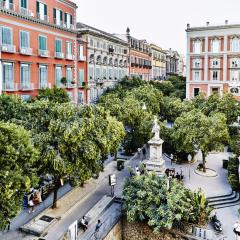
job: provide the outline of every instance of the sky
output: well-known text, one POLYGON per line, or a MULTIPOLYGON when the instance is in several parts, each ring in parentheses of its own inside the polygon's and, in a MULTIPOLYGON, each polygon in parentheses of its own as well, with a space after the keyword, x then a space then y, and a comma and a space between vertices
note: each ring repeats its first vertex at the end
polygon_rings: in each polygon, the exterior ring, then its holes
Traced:
POLYGON ((185 30, 188 22, 192 26, 204 26, 208 20, 212 25, 223 24, 227 19, 230 25, 232 23, 240 23, 240 0, 154 0, 72 0, 78 5, 77 16, 77 20, 110 33, 125 34, 127 26, 128 28, 129 26, 131 35, 139 39, 146 39, 148 42, 156 44, 165 49, 172 48, 182 54, 186 54, 186 35, 185 30))

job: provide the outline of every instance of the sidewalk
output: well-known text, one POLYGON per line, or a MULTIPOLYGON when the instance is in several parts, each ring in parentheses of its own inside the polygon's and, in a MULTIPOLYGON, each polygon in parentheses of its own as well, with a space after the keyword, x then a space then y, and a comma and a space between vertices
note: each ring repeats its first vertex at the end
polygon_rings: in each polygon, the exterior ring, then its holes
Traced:
MULTIPOLYGON (((40 213, 36 214, 35 218, 39 218, 40 216, 45 215, 58 218, 61 220, 51 228, 48 234, 45 238, 55 240, 62 236, 72 222, 78 219, 88 211, 103 195, 110 194, 110 188, 108 185, 108 178, 109 174, 115 173, 117 176, 118 183, 115 189, 116 195, 121 195, 124 181, 124 179, 128 174, 128 166, 135 166, 139 160, 134 155, 131 159, 126 162, 125 168, 122 172, 117 171, 116 166, 116 162, 112 161, 105 166, 104 171, 100 175, 98 179, 92 179, 87 182, 83 187, 78 187, 69 192, 61 198, 58 202, 58 208, 54 210, 50 208, 44 210, 40 213)), ((17 240, 22 239, 27 240, 32 239, 36 239, 36 237, 18 232, 14 229, 9 232, 4 234, 0 239, 7 240, 17 240)))

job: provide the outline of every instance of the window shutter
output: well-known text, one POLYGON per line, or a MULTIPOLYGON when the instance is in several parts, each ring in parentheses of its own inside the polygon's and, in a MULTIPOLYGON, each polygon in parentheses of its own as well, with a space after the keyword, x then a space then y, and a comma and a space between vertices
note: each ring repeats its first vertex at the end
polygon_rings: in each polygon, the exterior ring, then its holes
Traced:
POLYGON ((39 12, 39 2, 37 0, 36 5, 36 10, 38 14, 39 12))
POLYGON ((73 17, 74 16, 70 15, 70 23, 72 26, 73 22, 73 17))
POLYGON ((63 13, 60 9, 60 19, 62 22, 63 18, 63 13))
POLYGON ((67 23, 67 13, 64 13, 64 23, 67 23))
POLYGON ((56 19, 56 9, 54 7, 53 11, 54 19, 56 19))
POLYGON ((13 4, 13 0, 9 0, 9 3, 12 4, 13 4))
POLYGON ((44 4, 44 15, 47 16, 47 6, 48 5, 44 4))

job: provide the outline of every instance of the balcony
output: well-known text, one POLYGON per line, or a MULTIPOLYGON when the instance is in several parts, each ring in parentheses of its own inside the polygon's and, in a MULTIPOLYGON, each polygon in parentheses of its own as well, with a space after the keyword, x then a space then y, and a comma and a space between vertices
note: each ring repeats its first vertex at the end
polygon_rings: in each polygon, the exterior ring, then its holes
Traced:
POLYGON ((25 55, 32 55, 32 48, 27 48, 23 47, 25 48, 20 48, 20 54, 25 55))
POLYGON ((45 15, 40 15, 38 12, 37 15, 37 19, 40 19, 38 20, 49 22, 49 16, 45 15))
POLYGON ((86 60, 86 56, 82 56, 80 55, 78 59, 80 61, 81 61, 85 62, 86 60))
POLYGON ((62 52, 55 52, 55 58, 62 59, 64 58, 64 53, 62 52))
POLYGON ((0 0, 0 8, 7 10, 15 11, 15 5, 11 3, 8 3, 2 0, 0 0))
POLYGON ((39 89, 51 88, 52 86, 52 84, 47 82, 48 81, 40 81, 39 84, 39 89))
POLYGON ((38 54, 40 58, 41 57, 48 58, 49 56, 49 51, 47 50, 39 50, 38 54))
POLYGON ((20 14, 30 17, 34 17, 34 13, 30 10, 26 8, 20 7, 20 14))
POLYGON ((29 82, 31 81, 24 81, 26 82, 21 82, 20 85, 20 89, 18 90, 25 91, 29 91, 34 89, 34 84, 32 83, 29 82))
POLYGON ((3 44, 1 47, 1 51, 3 52, 12 53, 16 53, 16 46, 15 45, 7 44, 3 44))
POLYGON ((18 84, 17 84, 12 81, 13 82, 8 82, 6 83, 3 79, 3 84, 2 88, 4 88, 1 90, 6 91, 17 91, 18 89, 18 84))
POLYGON ((61 86, 64 88, 69 88, 67 89, 74 88, 76 87, 76 83, 74 82, 68 82, 65 84, 61 86))
POLYGON ((69 60, 74 60, 74 55, 70 53, 67 53, 66 55, 66 59, 69 60))

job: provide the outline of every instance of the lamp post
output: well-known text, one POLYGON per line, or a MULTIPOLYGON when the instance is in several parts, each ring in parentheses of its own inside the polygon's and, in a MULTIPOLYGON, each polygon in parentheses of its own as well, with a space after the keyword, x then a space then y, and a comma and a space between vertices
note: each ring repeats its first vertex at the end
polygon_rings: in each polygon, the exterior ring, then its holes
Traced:
POLYGON ((190 180, 190 165, 192 158, 191 154, 188 155, 189 171, 189 182, 190 180))
POLYGON ((171 152, 170 157, 171 161, 171 165, 172 165, 173 159, 173 154, 171 152))

